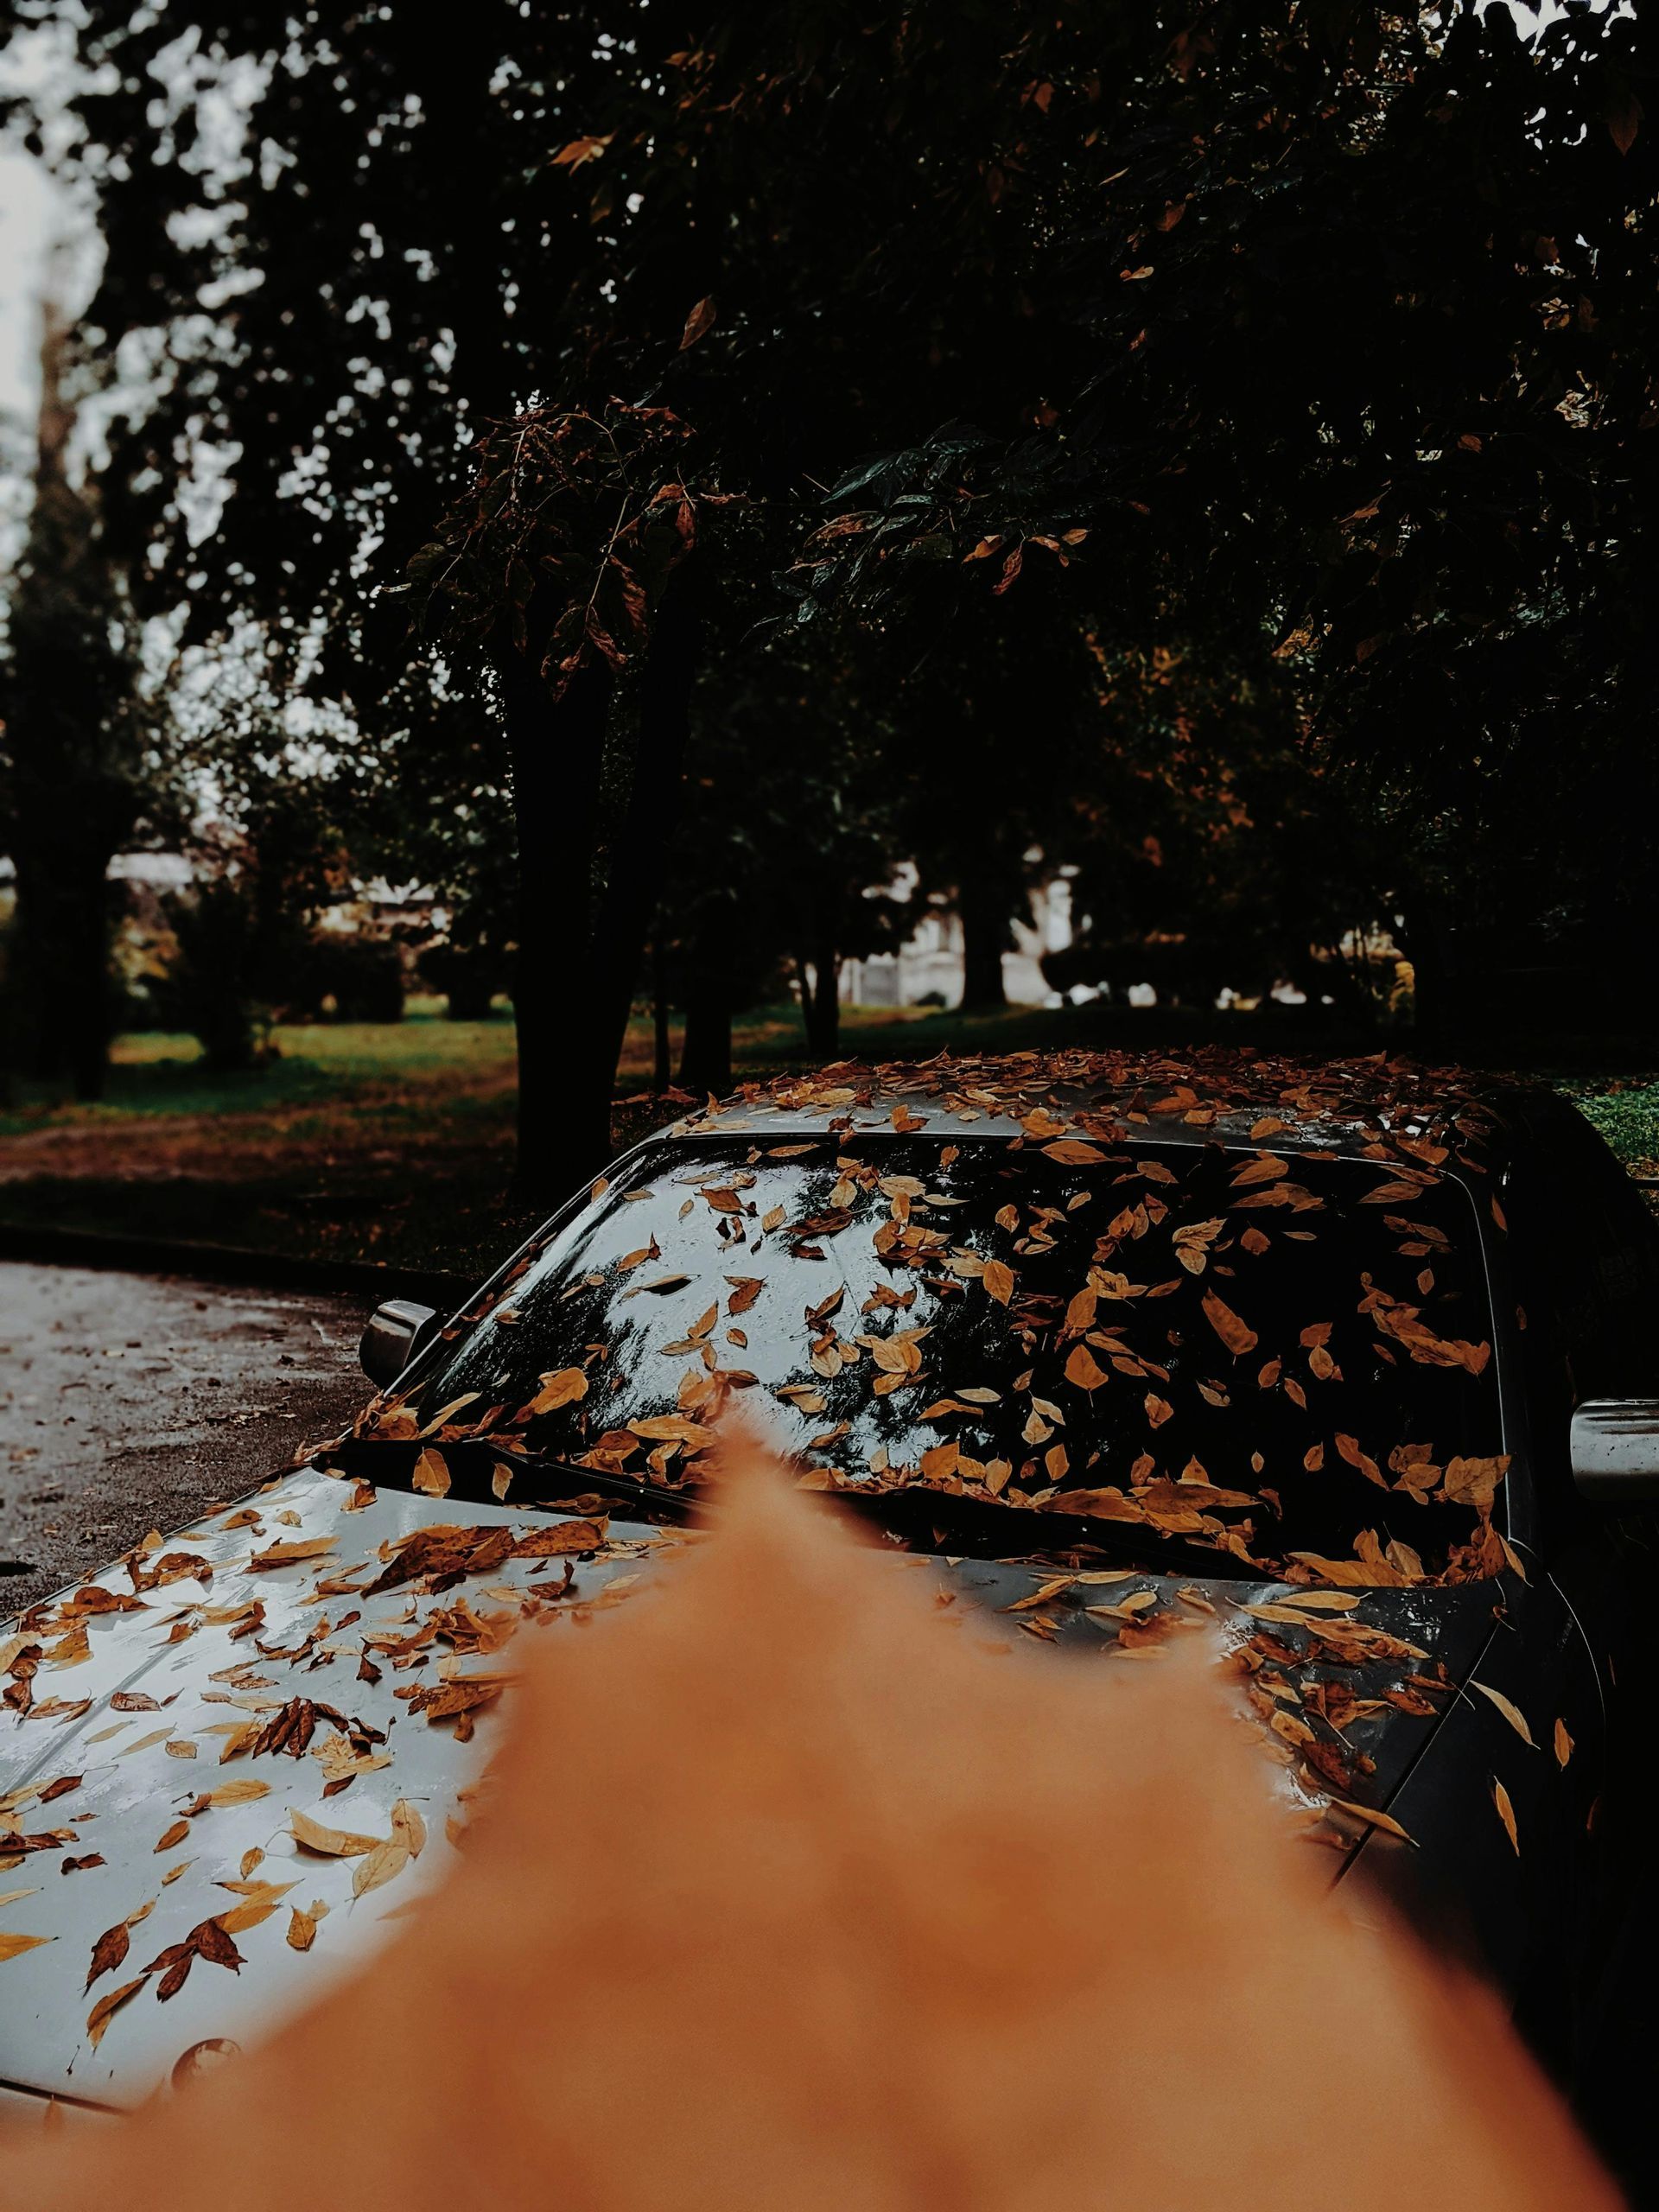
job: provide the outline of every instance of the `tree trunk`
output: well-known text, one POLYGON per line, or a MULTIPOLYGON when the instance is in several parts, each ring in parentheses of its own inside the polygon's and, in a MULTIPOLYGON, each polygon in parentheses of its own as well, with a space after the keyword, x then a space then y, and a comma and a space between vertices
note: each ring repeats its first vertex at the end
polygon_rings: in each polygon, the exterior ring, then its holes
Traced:
POLYGON ((732 1088, 732 997, 724 961, 717 957, 706 963, 700 960, 685 992, 685 1022, 679 1081, 683 1088, 699 1094, 723 1095, 732 1088))
POLYGON ((683 573, 671 580, 657 614, 638 696, 639 737, 625 821, 612 853, 599 924, 598 944, 602 992, 601 1048, 613 1077, 624 1042, 649 931, 657 909, 667 847, 678 814, 694 688, 702 648, 703 627, 695 573, 683 573))
POLYGON ((963 938, 963 1009, 982 1010, 998 1009, 1007 1004, 1001 957, 1008 938, 1009 902, 996 879, 972 873, 965 874, 958 889, 957 906, 963 938))
POLYGON ((14 931, 14 1046, 19 1068, 32 1079, 50 1084, 67 1081, 77 1100, 95 1101, 105 1094, 112 1012, 108 966, 110 896, 105 875, 113 849, 71 849, 60 832, 61 816, 34 835, 26 819, 18 823, 16 918, 14 931))
POLYGON ((660 938, 653 939, 652 950, 652 1012, 653 1029, 653 1090, 659 1096, 669 1089, 671 1080, 671 1036, 665 969, 660 938))
POLYGON ((811 988, 806 1008, 808 1044, 812 1053, 827 1060, 834 1058, 839 1046, 839 1002, 838 991, 840 957, 833 946, 820 946, 812 963, 811 988))
POLYGON ((610 1157, 610 1096, 615 1055, 606 1064, 602 1039, 607 1035, 594 941, 593 877, 599 784, 613 677, 602 664, 578 671, 556 704, 531 657, 507 650, 499 663, 517 830, 517 950, 513 983, 518 1072, 515 1195, 525 1203, 551 1207, 610 1157))

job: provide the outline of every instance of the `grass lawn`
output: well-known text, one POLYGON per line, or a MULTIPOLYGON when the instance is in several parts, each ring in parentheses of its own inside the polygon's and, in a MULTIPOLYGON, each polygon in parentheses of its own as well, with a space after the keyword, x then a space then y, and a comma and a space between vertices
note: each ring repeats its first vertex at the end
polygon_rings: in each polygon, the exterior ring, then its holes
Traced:
MULTIPOLYGON (((231 1077, 205 1071, 192 1038, 146 1033, 118 1039, 107 1100, 91 1108, 36 1100, 0 1115, 0 1222, 226 1244, 322 1259, 366 1260, 480 1275, 535 1223, 508 1206, 513 1107, 513 1031, 510 1018, 454 1024, 417 1000, 399 1025, 319 1025, 277 1031, 280 1057, 264 1071, 231 1077)), ((1020 1009, 983 1018, 925 1009, 852 1010, 842 1028, 843 1052, 877 1058, 1114 1041, 1174 1042, 1173 1017, 1119 1014, 1109 1029, 1098 1011, 1020 1009)), ((1566 1083, 1623 1159, 1645 1173, 1659 1173, 1659 1077, 1592 1071, 1566 1083)), ((650 1096, 651 1037, 643 1022, 629 1035, 613 1123, 619 1146, 632 1141, 677 1110, 650 1096)), ((746 1016, 734 1042, 742 1071, 772 1071, 805 1060, 798 1016, 788 1007, 746 1016)), ((1320 1049, 1299 1023, 1285 1048, 1320 1049)), ((1214 1034, 1241 1034, 1236 1018, 1218 1017, 1214 1034)), ((1355 1049, 1356 1039, 1329 1038, 1326 1049, 1355 1049)))

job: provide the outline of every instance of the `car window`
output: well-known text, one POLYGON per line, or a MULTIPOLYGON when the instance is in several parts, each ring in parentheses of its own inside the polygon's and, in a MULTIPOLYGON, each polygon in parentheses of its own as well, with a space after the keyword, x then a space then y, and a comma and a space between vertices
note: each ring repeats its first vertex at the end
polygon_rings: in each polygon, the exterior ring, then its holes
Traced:
POLYGON ((480 1439, 674 1488, 695 1483, 720 1412, 738 1409, 816 1485, 930 1485, 1213 1547, 1225 1563, 1355 1583, 1467 1576, 1502 1564, 1491 1514, 1503 1476, 1489 1307, 1468 1196, 1430 1169, 1192 1145, 1122 1148, 862 1135, 771 1143, 720 1136, 664 1145, 550 1241, 480 1322, 432 1361, 411 1404, 383 1406, 367 1433, 452 1442, 480 1439))

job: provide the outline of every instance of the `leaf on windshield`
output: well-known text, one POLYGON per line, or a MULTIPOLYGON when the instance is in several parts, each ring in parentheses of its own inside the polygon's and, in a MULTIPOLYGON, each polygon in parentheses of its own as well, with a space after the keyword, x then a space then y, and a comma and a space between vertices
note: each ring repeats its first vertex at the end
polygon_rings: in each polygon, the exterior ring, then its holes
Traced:
POLYGON ((539 1376, 540 1389, 523 1409, 526 1417, 534 1417, 551 1412, 585 1397, 588 1390, 588 1379, 584 1369, 571 1367, 547 1373, 539 1376))

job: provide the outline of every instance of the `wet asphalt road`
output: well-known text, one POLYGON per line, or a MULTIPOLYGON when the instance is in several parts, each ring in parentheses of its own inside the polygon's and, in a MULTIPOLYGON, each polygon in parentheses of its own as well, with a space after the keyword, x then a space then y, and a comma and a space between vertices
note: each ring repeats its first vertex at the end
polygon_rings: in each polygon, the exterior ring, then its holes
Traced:
POLYGON ((252 1486, 303 1444, 337 1432, 368 1394, 355 1355, 367 1307, 364 1300, 205 1285, 184 1279, 0 1262, 0 1620, 118 1555, 154 1528, 164 1532, 252 1486))

